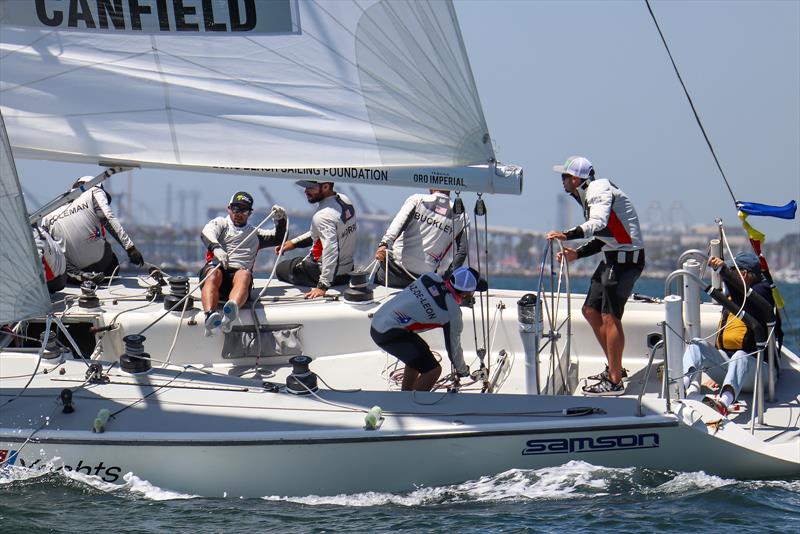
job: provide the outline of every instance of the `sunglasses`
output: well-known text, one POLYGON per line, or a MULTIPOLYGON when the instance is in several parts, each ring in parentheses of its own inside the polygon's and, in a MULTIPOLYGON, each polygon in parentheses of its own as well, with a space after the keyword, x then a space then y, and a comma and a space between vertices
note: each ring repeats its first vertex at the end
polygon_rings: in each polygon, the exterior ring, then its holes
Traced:
POLYGON ((571 178, 572 176, 568 174, 561 174, 562 181, 571 178))
POLYGON ((252 210, 249 208, 244 207, 236 205, 230 205, 229 208, 233 213, 239 214, 246 213, 250 213, 252 210))

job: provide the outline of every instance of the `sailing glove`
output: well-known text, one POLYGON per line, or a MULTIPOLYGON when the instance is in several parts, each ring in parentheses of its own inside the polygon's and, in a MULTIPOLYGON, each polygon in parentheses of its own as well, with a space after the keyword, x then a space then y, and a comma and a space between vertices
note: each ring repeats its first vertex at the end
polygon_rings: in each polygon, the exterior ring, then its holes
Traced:
POLYGON ((217 259, 224 269, 228 269, 228 254, 220 247, 216 247, 213 251, 213 256, 217 259))
POLYGON ((139 266, 143 266, 144 262, 142 255, 135 246, 133 246, 126 250, 128 257, 129 261, 133 264, 139 266))
POLYGON ((276 204, 277 205, 273 205, 272 210, 273 214, 273 218, 275 221, 282 220, 286 218, 286 212, 284 208, 276 204))

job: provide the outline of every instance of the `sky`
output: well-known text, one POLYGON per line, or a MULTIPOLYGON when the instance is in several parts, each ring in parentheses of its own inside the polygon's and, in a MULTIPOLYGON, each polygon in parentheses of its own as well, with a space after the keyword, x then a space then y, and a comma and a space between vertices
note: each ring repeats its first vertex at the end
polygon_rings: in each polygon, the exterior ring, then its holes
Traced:
MULTIPOLYGON (((572 155, 584 155, 593 162, 598 176, 611 179, 630 196, 645 224, 710 223, 720 216, 727 226, 738 226, 735 208, 695 120, 643 1, 455 0, 456 9, 498 160, 524 166, 524 188, 521 196, 487 195, 489 224, 545 231, 556 227, 556 198, 563 193, 559 176, 550 169, 572 155)), ((651 4, 737 200, 781 205, 800 198, 800 1, 655 1, 651 4)), ((183 190, 200 189, 200 205, 224 205, 235 190, 251 190, 266 210, 257 188, 264 184, 278 202, 292 209, 306 206, 300 190, 289 181, 162 170, 136 170, 133 176, 134 210, 142 221, 167 222, 176 219, 177 201, 173 201, 173 214, 166 212, 167 184, 177 196, 183 190)), ((16 165, 31 208, 55 196, 80 175, 98 173, 95 166, 19 160, 16 165)), ((404 196, 418 191, 366 186, 359 188, 375 211, 396 212, 404 196)), ((799 222, 762 218, 750 220, 772 240, 800 229, 799 222)), ((112 190, 121 190, 127 180, 113 179, 112 190)), ((473 206, 475 195, 466 194, 467 205, 473 206)))

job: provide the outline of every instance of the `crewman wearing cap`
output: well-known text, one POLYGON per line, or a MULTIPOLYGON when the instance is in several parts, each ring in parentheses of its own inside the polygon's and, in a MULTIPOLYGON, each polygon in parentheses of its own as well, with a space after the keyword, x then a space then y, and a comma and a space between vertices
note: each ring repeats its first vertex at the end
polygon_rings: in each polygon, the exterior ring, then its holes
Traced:
POLYGON ((227 216, 214 218, 205 225, 200 235, 207 248, 206 261, 198 276, 201 280, 205 279, 202 289, 201 297, 203 309, 205 313, 205 336, 214 335, 219 328, 224 332, 230 332, 233 323, 238 317, 239 308, 245 304, 249 297, 253 278, 252 273, 258 251, 263 248, 279 244, 285 236, 287 226, 285 209, 277 205, 272 207, 274 226, 272 230, 257 229, 247 222, 253 210, 253 196, 247 192, 241 191, 232 195, 227 208, 227 216), (216 309, 221 299, 226 300, 222 315, 216 309))
MULTIPOLYGON (((569 262, 601 252, 605 255, 591 278, 591 284, 582 311, 584 316, 594 332, 606 356, 607 364, 606 371, 588 378, 599 382, 583 387, 584 393, 590 395, 619 395, 624 393, 623 379, 626 374, 622 366, 622 357, 625 340, 621 321, 625 305, 645 265, 644 247, 638 216, 629 197, 607 179, 596 179, 592 163, 584 157, 572 156, 562 165, 553 166, 553 170, 561 175, 564 190, 580 204, 584 211, 586 222, 567 230, 555 230, 548 233, 546 238, 559 240, 590 239, 576 249, 565 247, 564 254, 569 262)), ((562 257, 559 251, 558 260, 562 257)))
MULTIPOLYGON (((310 252, 304 257, 296 257, 281 261, 276 268, 276 274, 280 280, 292 284, 311 288, 305 295, 306 300, 324 296, 331 286, 345 284, 349 281, 349 274, 353 269, 353 259, 356 243, 356 214, 353 204, 345 195, 335 192, 333 182, 296 181, 297 186, 303 187, 308 203, 317 204, 317 209, 312 219, 309 231, 283 243, 283 252, 299 248, 311 247, 310 252)), ((277 254, 281 252, 280 246, 275 248, 277 254)))
POLYGON ((447 352, 458 376, 464 377, 469 375, 469 369, 464 360, 461 339, 463 324, 460 306, 471 302, 473 293, 487 291, 487 282, 481 279, 477 271, 468 267, 458 267, 447 280, 433 272, 422 275, 378 309, 372 320, 370 334, 379 347, 405 363, 402 385, 402 390, 430 391, 440 376, 442 369, 427 344, 417 333, 436 328, 442 328, 447 352))
POLYGON ((91 176, 82 176, 71 187, 83 191, 78 197, 71 202, 58 208, 44 217, 42 223, 63 250, 66 260, 66 276, 67 282, 78 285, 89 278, 98 283, 105 276, 111 276, 119 266, 119 261, 106 237, 108 233, 124 248, 131 263, 140 267, 145 263, 142 256, 110 207, 111 196, 101 185, 86 188, 85 184, 95 178, 91 176))
MULTIPOLYGON (((754 333, 745 321, 723 308, 714 346, 702 339, 694 339, 688 346, 683 356, 684 384, 688 396, 699 391, 699 382, 694 376, 701 371, 706 373, 715 389, 721 383, 717 396, 705 396, 702 402, 714 408, 723 415, 727 415, 732 405, 741 392, 753 391, 755 381, 758 352, 754 333)), ((709 266, 719 273, 727 288, 729 297, 736 307, 744 310, 764 327, 768 336, 774 335, 780 347, 783 339, 780 318, 774 311, 774 302, 770 286, 763 275, 758 257, 752 253, 739 253, 726 265, 722 259, 715 257, 709 258, 709 266), (768 324, 775 321, 775 332, 769 332, 768 324)), ((768 363, 761 367, 761 383, 766 385, 768 378, 768 363)))

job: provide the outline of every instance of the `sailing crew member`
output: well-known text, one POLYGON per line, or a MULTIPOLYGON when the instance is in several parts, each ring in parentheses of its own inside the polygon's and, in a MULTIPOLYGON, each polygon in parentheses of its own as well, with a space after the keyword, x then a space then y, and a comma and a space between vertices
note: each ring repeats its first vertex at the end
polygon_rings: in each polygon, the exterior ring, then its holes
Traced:
POLYGON ((137 249, 110 207, 111 196, 100 184, 84 190, 84 184, 92 180, 93 176, 83 176, 72 185, 73 190, 79 188, 84 192, 71 202, 58 208, 44 217, 43 224, 64 252, 67 264, 66 269, 67 282, 79 285, 85 280, 101 281, 103 276, 111 276, 119 266, 119 261, 113 251, 107 237, 108 233, 124 248, 131 263, 141 267, 144 263, 142 255, 137 249))
MULTIPOLYGON (((583 208, 586 222, 565 231, 552 230, 547 235, 547 239, 569 240, 592 238, 576 249, 565 247, 563 254, 569 262, 603 252, 604 256, 591 278, 591 283, 582 311, 584 316, 594 332, 606 356, 607 366, 603 372, 588 378, 599 382, 583 387, 584 394, 593 395, 621 395, 624 391, 622 380, 626 375, 622 365, 622 356, 624 348, 624 333, 621 321, 626 302, 643 270, 645 263, 643 243, 638 216, 629 197, 607 179, 596 179, 592 163, 584 157, 572 156, 562 165, 555 165, 552 169, 560 174, 565 192, 574 198, 583 208)), ((562 252, 558 252, 557 259, 561 261, 562 252)))
MULTIPOLYGON (((705 372, 711 380, 712 387, 722 384, 718 397, 706 396, 702 401, 724 415, 728 414, 731 406, 742 392, 752 392, 754 388, 758 353, 754 332, 742 319, 723 309, 714 347, 705 340, 695 339, 688 346, 683 356, 684 384, 688 395, 697 392, 698 381, 692 380, 698 370, 705 372)), ((727 288, 729 297, 736 306, 742 308, 767 330, 767 323, 775 321, 774 335, 780 346, 783 336, 779 318, 773 311, 775 305, 770 286, 763 275, 758 257, 752 253, 738 253, 729 267, 718 257, 709 258, 709 266, 719 273, 727 288)), ((768 378, 768 365, 764 364, 761 369, 761 383, 766 385, 768 378)))
POLYGON ((229 201, 226 217, 217 217, 208 222, 202 230, 201 237, 207 248, 206 261, 198 276, 202 281, 201 299, 205 317, 205 336, 214 335, 220 327, 223 332, 230 332, 233 323, 238 317, 239 309, 249 300, 253 278, 252 273, 258 251, 264 248, 278 244, 284 239, 287 227, 285 209, 277 205, 272 206, 274 226, 273 230, 257 229, 247 222, 253 210, 253 196, 247 192, 242 191, 234 194, 229 201), (228 301, 224 304, 222 316, 216 309, 221 299, 228 301))
POLYGON ((487 289, 487 281, 480 279, 478 271, 467 267, 458 267, 446 280, 434 272, 424 274, 380 307, 372 319, 370 334, 374 342, 382 349, 405 363, 402 385, 402 390, 430 391, 440 376, 442 369, 428 345, 417 333, 436 328, 442 328, 447 352, 457 375, 461 377, 469 376, 469 369, 464 360, 461 339, 463 324, 460 306, 471 302, 474 291, 482 292, 487 289))
POLYGON ((48 290, 51 295, 63 289, 66 283, 66 258, 61 248, 45 228, 37 225, 33 225, 32 230, 35 243, 41 260, 43 265, 48 290))
MULTIPOLYGON (((313 288, 304 295, 307 300, 324 296, 332 285, 346 284, 349 280, 349 274, 353 269, 353 258, 356 242, 356 216, 353 204, 345 195, 335 192, 333 182, 322 182, 301 180, 295 183, 304 188, 304 192, 309 203, 318 205, 312 219, 309 231, 284 243, 282 250, 284 252, 298 248, 312 247, 310 251, 305 257, 296 257, 282 261, 277 265, 276 274, 279 279, 288 283, 313 288)), ((281 247, 276 247, 276 253, 281 253, 281 247)))
POLYGON ((464 227, 464 219, 460 217, 454 220, 450 191, 430 189, 430 194, 417 194, 409 196, 390 224, 377 249, 375 255, 379 265, 376 275, 376 283, 383 285, 386 281, 386 272, 388 264, 388 285, 392 287, 403 288, 426 272, 438 272, 442 262, 450 270, 460 267, 467 256, 466 239, 462 239, 464 227), (453 256, 452 264, 446 261, 448 254, 453 256))

